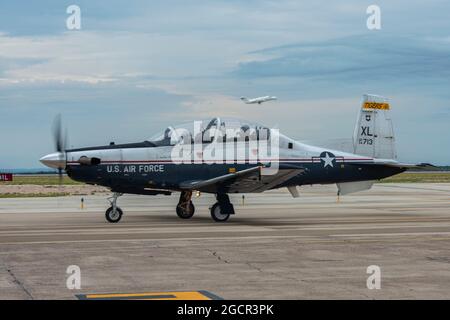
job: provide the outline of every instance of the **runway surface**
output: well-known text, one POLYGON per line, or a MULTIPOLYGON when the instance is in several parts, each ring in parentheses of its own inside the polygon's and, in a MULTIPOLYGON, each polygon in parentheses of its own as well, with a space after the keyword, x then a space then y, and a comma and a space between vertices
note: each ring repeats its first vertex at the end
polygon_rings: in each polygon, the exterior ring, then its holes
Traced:
POLYGON ((80 209, 80 197, 8 199, 0 199, 0 299, 74 299, 77 294, 166 292, 205 290, 226 299, 254 298, 269 299, 363 299, 450 298, 450 184, 376 184, 371 190, 343 197, 337 202, 335 186, 301 187, 301 198, 294 199, 284 190, 258 194, 246 194, 244 206, 240 195, 231 196, 237 213, 227 223, 216 223, 210 218, 208 208, 215 200, 210 194, 193 199, 196 209, 196 215, 190 220, 179 220, 174 211, 178 196, 122 196, 117 203, 124 211, 124 216, 118 224, 106 223, 103 212, 108 206, 106 198, 98 196, 85 196, 85 209, 80 209), (78 265, 81 270, 81 290, 69 290, 66 286, 68 265, 78 265), (381 289, 369 290, 366 285, 367 276, 366 270, 372 264, 381 268, 381 289))

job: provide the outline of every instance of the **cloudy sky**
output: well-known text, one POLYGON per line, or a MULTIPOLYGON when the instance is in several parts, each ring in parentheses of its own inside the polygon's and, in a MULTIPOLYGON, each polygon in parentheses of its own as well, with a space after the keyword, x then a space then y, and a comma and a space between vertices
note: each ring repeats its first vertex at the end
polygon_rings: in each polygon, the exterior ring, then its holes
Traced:
POLYGON ((433 0, 424 2, 347 0, 343 1, 256 1, 252 0, 194 1, 82 1, 5 1, 0 2, 0 168, 40 168, 39 157, 53 151, 51 125, 56 114, 61 113, 69 133, 71 147, 120 142, 142 141, 171 124, 216 116, 234 116, 277 127, 292 138, 308 141, 324 141, 328 139, 350 139, 362 93, 373 93, 390 97, 392 106, 399 159, 408 162, 450 163, 450 2, 442 0, 433 0), (66 28, 66 7, 76 3, 81 9, 81 30, 71 31, 66 28), (381 7, 381 30, 368 30, 366 9, 372 3, 381 7), (268 94, 279 96, 279 101, 260 105, 244 105, 239 100, 240 96, 259 96, 268 94))

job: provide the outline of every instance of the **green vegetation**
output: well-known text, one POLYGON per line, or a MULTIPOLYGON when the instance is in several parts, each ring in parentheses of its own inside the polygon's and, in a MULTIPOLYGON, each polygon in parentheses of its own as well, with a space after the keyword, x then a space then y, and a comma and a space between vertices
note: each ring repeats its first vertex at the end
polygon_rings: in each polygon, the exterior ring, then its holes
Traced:
POLYGON ((53 197, 68 196, 69 194, 70 193, 62 192, 49 192, 47 193, 0 193, 0 199, 3 198, 17 198, 36 197, 53 197))
MULTIPOLYGON (((406 172, 381 180, 382 183, 408 183, 406 182, 415 183, 450 183, 450 171, 448 172, 406 172)), ((59 185, 59 179, 57 175, 24 175, 22 176, 14 176, 13 181, 9 182, 0 182, 0 186, 3 185, 59 185)), ((62 183, 64 185, 82 185, 83 183, 72 180, 67 176, 63 176, 62 183)), ((57 194, 49 193, 49 196, 60 196, 57 194)), ((0 197, 4 197, 4 194, 0 194, 0 197)))
MULTIPOLYGON (((13 175, 13 181, 7 182, 0 182, 0 185, 59 185, 59 177, 56 175, 13 175)), ((62 181, 62 185, 79 185, 83 183, 72 180, 68 176, 64 175, 62 181)))
POLYGON ((400 174, 380 180, 380 182, 385 183, 450 183, 450 172, 405 172, 400 174))

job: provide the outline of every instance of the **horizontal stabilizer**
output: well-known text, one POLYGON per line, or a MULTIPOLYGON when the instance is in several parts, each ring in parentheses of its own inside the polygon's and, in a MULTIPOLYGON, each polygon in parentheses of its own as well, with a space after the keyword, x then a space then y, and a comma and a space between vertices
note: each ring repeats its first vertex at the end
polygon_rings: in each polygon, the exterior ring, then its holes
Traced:
MULTIPOLYGON (((386 159, 374 159, 374 162, 366 165, 380 165, 394 167, 399 168, 403 168, 409 170, 413 169, 422 170, 435 170, 437 167, 431 164, 427 163, 413 164, 401 163, 394 160, 386 159)), ((361 165, 365 165, 363 164, 358 164, 361 165)))
POLYGON ((437 168, 437 167, 433 165, 428 163, 413 164, 407 165, 409 164, 403 164, 399 163, 398 165, 409 170, 413 169, 418 170, 436 170, 437 168))
POLYGON ((405 167, 405 168, 410 169, 427 170, 438 170, 438 167, 435 166, 430 163, 418 163, 420 164, 415 164, 409 167, 405 167))

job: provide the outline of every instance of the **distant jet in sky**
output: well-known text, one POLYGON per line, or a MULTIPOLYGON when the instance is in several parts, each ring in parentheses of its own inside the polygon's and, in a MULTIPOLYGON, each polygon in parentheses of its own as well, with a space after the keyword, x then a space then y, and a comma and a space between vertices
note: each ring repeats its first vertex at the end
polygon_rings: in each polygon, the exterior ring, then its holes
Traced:
POLYGON ((240 99, 247 104, 254 104, 256 103, 260 104, 264 102, 273 100, 277 100, 277 97, 273 96, 263 96, 261 97, 260 97, 249 99, 245 97, 241 97, 240 99))

